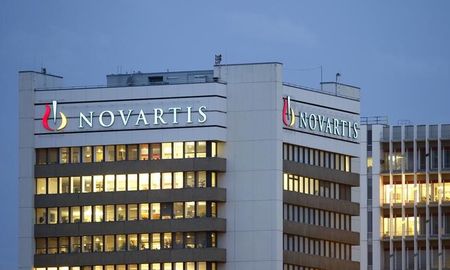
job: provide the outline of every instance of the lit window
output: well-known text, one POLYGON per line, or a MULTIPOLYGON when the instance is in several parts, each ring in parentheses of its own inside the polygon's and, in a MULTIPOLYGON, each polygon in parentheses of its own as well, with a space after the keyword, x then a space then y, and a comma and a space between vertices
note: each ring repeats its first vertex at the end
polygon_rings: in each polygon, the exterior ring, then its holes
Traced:
POLYGON ((161 159, 161 144, 152 144, 150 145, 151 149, 151 159, 153 160, 157 160, 161 159))
POLYGON ((71 177, 71 193, 80 193, 81 191, 81 181, 80 177, 71 177))
POLYGON ((57 224, 58 220, 58 215, 57 208, 55 207, 53 208, 48 208, 48 224, 57 224))
POLYGON ((148 160, 148 144, 140 144, 139 147, 139 160, 148 160))
POLYGON ((138 181, 137 174, 128 174, 128 189, 126 190, 131 191, 136 191, 137 189, 138 181))
POLYGON ((207 185, 206 173, 205 171, 201 171, 197 173, 197 187, 206 187, 207 185))
POLYGON ((183 157, 183 142, 174 142, 173 145, 173 158, 176 159, 182 159, 183 157))
POLYGON ((195 202, 185 202, 185 218, 194 218, 195 216, 195 202))
POLYGON ((170 233, 164 233, 163 236, 163 248, 168 249, 172 248, 172 234, 170 233))
POLYGON ((36 224, 46 224, 47 217, 46 210, 45 208, 36 208, 36 224))
POLYGON ((117 145, 116 148, 117 148, 116 151, 116 161, 122 161, 126 160, 126 145, 117 145))
POLYGON ((70 149, 71 163, 80 163, 80 147, 71 147, 70 149))
POLYGON ((103 176, 101 175, 97 175, 93 177, 94 181, 94 192, 103 192, 104 188, 103 180, 103 176))
POLYGON ((185 158, 194 158, 195 156, 195 143, 193 142, 185 142, 185 158))
POLYGON ((78 207, 71 207, 71 223, 79 223, 81 220, 80 207, 76 206, 78 207))
POLYGON ((126 217, 126 205, 116 205, 116 221, 125 221, 126 217))
POLYGON ((105 235, 105 250, 106 252, 110 252, 115 250, 115 244, 114 235, 105 235))
POLYGON ((134 221, 138 219, 138 208, 137 204, 129 204, 128 207, 128 214, 127 216, 129 221, 134 221))
POLYGON ((157 190, 161 188, 161 178, 160 180, 161 176, 160 173, 151 173, 151 189, 153 190, 157 190))
POLYGON ((95 153, 94 151, 95 157, 95 162, 103 162, 104 159, 103 146, 95 146, 95 153))
POLYGON ((138 245, 136 244, 138 243, 137 238, 137 234, 132 234, 128 235, 128 250, 133 251, 138 249, 138 245))
POLYGON ((48 194, 57 194, 58 192, 58 178, 48 178, 48 194))
POLYGON ((217 144, 216 142, 212 142, 211 145, 211 157, 216 157, 217 155, 217 144))
POLYGON ((149 188, 149 174, 147 173, 141 173, 143 174, 139 174, 139 190, 148 190, 149 188))
POLYGON ((90 236, 83 236, 82 239, 82 251, 83 253, 88 252, 92 252, 92 237, 90 236))
POLYGON ((199 158, 205 158, 207 156, 206 151, 206 142, 204 141, 198 141, 200 142, 196 142, 196 157, 199 158))
POLYGON ((127 148, 127 159, 130 160, 137 160, 138 158, 138 145, 128 145, 127 148))
POLYGON ((126 249, 126 239, 125 235, 116 235, 116 250, 119 251, 125 251, 126 249))
POLYGON ((69 193, 70 191, 70 182, 69 177, 60 177, 59 180, 59 193, 69 193))
POLYGON ((175 189, 179 189, 183 188, 183 172, 175 172, 173 175, 173 188, 175 189))
POLYGON ((115 155, 115 146, 113 145, 109 145, 105 146, 105 161, 108 162, 114 161, 115 155))
POLYGON ((56 237, 50 237, 52 238, 47 238, 47 253, 50 254, 57 254, 58 250, 57 245, 58 242, 56 237))
POLYGON ((71 249, 71 253, 79 253, 81 250, 81 241, 80 237, 71 237, 70 240, 71 246, 70 251, 71 249))
POLYGON ((156 219, 160 219, 160 203, 152 203, 151 206, 151 218, 152 220, 156 219))
POLYGON ((91 163, 92 161, 92 147, 90 146, 85 146, 82 148, 83 158, 83 163, 91 163))
POLYGON ((183 218, 184 208, 184 203, 182 202, 174 202, 173 204, 174 218, 177 219, 183 218))
POLYGON ((59 210, 59 223, 69 223, 69 208, 67 207, 60 207, 59 210))
POLYGON ((106 205, 105 208, 105 220, 106 222, 110 222, 115 221, 115 212, 114 207, 115 209, 114 205, 106 205))
POLYGON ((215 182, 217 182, 216 178, 216 174, 215 172, 211 172, 211 187, 216 187, 217 183, 215 182))
POLYGON ((64 164, 69 162, 69 148, 65 147, 61 147, 63 148, 59 148, 59 158, 60 158, 59 162, 60 164, 64 164))
POLYGON ((90 206, 83 206, 83 221, 84 223, 88 222, 92 222, 92 207, 90 206))
POLYGON ((82 185, 83 189, 82 191, 83 193, 87 193, 92 192, 92 177, 90 176, 83 176, 82 179, 82 185))
POLYGON ((147 220, 149 216, 148 217, 149 208, 149 204, 147 203, 143 203, 139 205, 140 209, 140 211, 139 216, 140 220, 147 220))
POLYGON ((195 248, 195 233, 186 233, 185 242, 185 248, 195 248))
POLYGON ((115 176, 113 175, 106 175, 105 178, 105 191, 108 192, 113 192, 115 189, 115 176))
POLYGON ((151 246, 152 250, 157 250, 161 249, 160 236, 160 234, 158 233, 154 233, 150 235, 152 235, 152 244, 151 246))
POLYGON ((162 159, 171 159, 172 157, 172 143, 162 143, 162 159))
POLYGON ((196 187, 195 186, 195 173, 193 172, 186 172, 185 175, 186 180, 185 181, 185 187, 190 188, 196 187))
POLYGON ((94 207, 94 222, 103 222, 103 217, 104 215, 103 210, 103 206, 101 205, 97 205, 95 206, 94 207))
POLYGON ((103 240, 103 236, 94 236, 94 242, 93 251, 96 252, 102 252, 104 251, 103 240))
POLYGON ((47 192, 46 182, 46 178, 37 178, 36 183, 36 194, 46 194, 47 192))
POLYGON ((172 174, 170 173, 162 173, 162 189, 171 189, 172 187, 172 174))
POLYGON ((126 175, 116 175, 116 191, 125 191, 126 189, 126 175))
POLYGON ((217 207, 216 202, 211 202, 211 217, 217 217, 217 207))
POLYGON ((142 250, 146 250, 149 249, 149 235, 147 234, 140 234, 140 239, 139 239, 140 244, 140 248, 138 249, 142 250))
POLYGON ((197 209, 196 214, 197 212, 197 217, 205 217, 206 215, 206 202, 202 201, 198 201, 200 202, 197 202, 197 209))

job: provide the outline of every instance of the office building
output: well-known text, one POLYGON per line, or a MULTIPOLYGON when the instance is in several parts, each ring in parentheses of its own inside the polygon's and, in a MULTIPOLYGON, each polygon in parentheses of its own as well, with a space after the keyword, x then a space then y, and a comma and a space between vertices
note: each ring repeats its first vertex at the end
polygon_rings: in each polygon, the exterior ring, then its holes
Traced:
POLYGON ((446 124, 432 125, 404 125, 394 126, 388 125, 386 118, 373 117, 375 118, 363 118, 361 130, 361 160, 367 160, 361 164, 361 269, 413 270, 450 269, 450 125, 446 124))
POLYGON ((68 87, 63 85, 63 78, 45 72, 23 71, 19 73, 20 161, 19 181, 20 199, 19 270, 234 270, 247 269, 272 270, 359 269, 359 193, 360 115, 359 88, 338 83, 323 83, 321 91, 284 83, 281 63, 258 63, 254 64, 216 65, 212 70, 108 75, 106 87, 68 87))

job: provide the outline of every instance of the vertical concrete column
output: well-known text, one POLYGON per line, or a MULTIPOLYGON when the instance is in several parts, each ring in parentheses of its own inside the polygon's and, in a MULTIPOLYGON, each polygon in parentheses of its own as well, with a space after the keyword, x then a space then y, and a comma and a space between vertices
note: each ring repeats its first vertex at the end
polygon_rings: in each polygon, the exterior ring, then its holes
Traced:
POLYGON ((407 234, 407 224, 406 226, 407 221, 406 217, 405 210, 406 199, 408 195, 408 193, 405 176, 405 139, 405 127, 403 124, 401 127, 401 157, 402 155, 401 164, 401 170, 402 192, 402 204, 401 208, 402 220, 402 238, 401 242, 402 246, 401 245, 402 263, 402 270, 406 270, 406 249, 405 238, 407 234))
POLYGON ((429 154, 430 156, 429 149, 429 127, 427 124, 426 127, 425 134, 426 132, 425 141, 425 149, 426 157, 425 155, 426 163, 425 169, 426 177, 426 194, 427 192, 426 201, 426 270, 430 270, 430 265, 431 261, 430 252, 430 211, 429 207, 431 191, 430 187, 429 178, 429 160, 430 162, 429 154))
POLYGON ((438 269, 441 270, 443 267, 443 255, 442 242, 443 228, 442 205, 442 201, 444 194, 444 185, 442 182, 442 177, 441 170, 442 166, 441 143, 441 126, 439 123, 438 128, 437 144, 438 158, 438 180, 439 190, 438 213, 438 269))
POLYGON ((414 270, 418 270, 419 259, 418 246, 418 225, 418 215, 417 206, 419 199, 419 188, 417 182, 417 127, 418 126, 414 125, 413 136, 413 161, 414 183, 415 198, 414 203, 414 221, 415 219, 414 226, 414 270))
POLYGON ((393 144, 392 140, 393 136, 393 128, 391 125, 389 128, 389 154, 388 158, 389 164, 389 174, 390 194, 389 215, 390 232, 389 230, 390 237, 389 239, 390 259, 390 270, 394 270, 395 268, 395 258, 393 242, 394 232, 393 232, 395 228, 394 224, 393 211, 393 198, 392 194, 393 194, 392 190, 393 186, 393 163, 392 159, 393 153, 393 144))

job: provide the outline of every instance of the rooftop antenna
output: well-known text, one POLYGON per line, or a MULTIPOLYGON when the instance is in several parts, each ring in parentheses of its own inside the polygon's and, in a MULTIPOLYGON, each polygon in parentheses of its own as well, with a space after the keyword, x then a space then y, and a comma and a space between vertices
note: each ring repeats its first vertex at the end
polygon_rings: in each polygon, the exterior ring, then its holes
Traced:
POLYGON ((341 75, 338 71, 338 73, 336 73, 335 82, 338 83, 338 79, 342 76, 341 75))
POLYGON ((222 54, 216 54, 215 57, 215 65, 220 65, 222 60, 222 54))

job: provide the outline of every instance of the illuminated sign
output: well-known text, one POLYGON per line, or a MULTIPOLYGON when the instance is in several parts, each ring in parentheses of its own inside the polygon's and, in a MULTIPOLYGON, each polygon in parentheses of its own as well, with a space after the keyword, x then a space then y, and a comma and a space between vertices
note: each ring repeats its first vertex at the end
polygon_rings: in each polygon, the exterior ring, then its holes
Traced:
MULTIPOLYGON (((197 123, 202 124, 207 121, 206 106, 201 106, 193 110, 193 107, 171 107, 166 110, 159 108, 153 108, 149 113, 142 109, 136 110, 132 109, 122 110, 124 109, 114 110, 104 110, 98 113, 94 111, 82 112, 78 112, 78 118, 77 129, 93 128, 95 126, 99 126, 105 128, 113 127, 116 122, 120 122, 124 127, 131 126, 147 126, 151 125, 155 126, 171 124, 180 124, 179 114, 186 113, 186 118, 183 124, 188 124, 197 123)), ((53 110, 47 104, 45 107, 45 111, 42 120, 42 124, 44 128, 50 131, 56 131, 50 127, 48 122, 51 111, 53 111, 53 120, 55 126, 56 124, 56 117, 57 101, 53 101, 53 110)), ((67 117, 60 111, 61 123, 56 129, 58 131, 64 129, 68 123, 67 117)))
POLYGON ((283 98, 282 120, 285 126, 290 128, 294 128, 303 129, 311 131, 315 133, 318 132, 323 133, 327 135, 332 135, 352 139, 357 139, 359 135, 359 123, 328 116, 322 114, 306 112, 307 111, 298 111, 296 116, 295 110, 291 106, 291 100, 289 96, 283 98), (295 125, 296 121, 296 117, 298 117, 298 125, 295 125))

